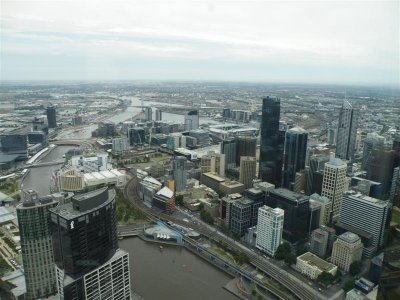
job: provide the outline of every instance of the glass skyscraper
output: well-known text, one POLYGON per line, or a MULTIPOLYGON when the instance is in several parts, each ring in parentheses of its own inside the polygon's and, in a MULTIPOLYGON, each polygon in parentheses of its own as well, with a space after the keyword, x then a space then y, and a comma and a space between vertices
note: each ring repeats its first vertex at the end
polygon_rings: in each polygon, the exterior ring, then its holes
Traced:
POLYGON ((50 196, 39 198, 35 192, 29 190, 27 194, 30 197, 17 206, 17 214, 20 233, 21 248, 26 286, 26 299, 32 299, 47 298, 48 296, 56 294, 57 290, 53 251, 52 238, 50 227, 50 214, 49 209, 57 206, 58 202, 53 200, 50 196))
POLYGON ((353 109, 352 105, 346 100, 345 100, 340 110, 338 128, 336 148, 336 157, 345 160, 350 160, 353 158, 355 150, 359 111, 357 109, 353 109))
POLYGON ((282 133, 279 130, 280 108, 280 99, 278 98, 267 97, 263 99, 261 129, 260 161, 259 172, 259 176, 262 181, 266 181, 273 184, 278 188, 281 184, 284 141, 282 133))
POLYGON ((51 128, 55 128, 57 127, 56 116, 56 110, 54 106, 49 106, 48 108, 47 106, 46 112, 48 123, 48 127, 51 128))
POLYGON ((57 277, 58 291, 61 299, 130 299, 129 259, 128 254, 118 248, 116 221, 115 211, 116 207, 115 200, 115 191, 106 187, 88 193, 74 196, 71 202, 51 209, 52 230, 57 277))
POLYGON ((296 172, 298 172, 304 169, 305 165, 307 146, 308 133, 303 129, 299 127, 295 127, 287 131, 285 137, 285 142, 283 160, 283 166, 282 187, 289 188, 287 189, 293 190, 294 185, 296 176, 296 172))

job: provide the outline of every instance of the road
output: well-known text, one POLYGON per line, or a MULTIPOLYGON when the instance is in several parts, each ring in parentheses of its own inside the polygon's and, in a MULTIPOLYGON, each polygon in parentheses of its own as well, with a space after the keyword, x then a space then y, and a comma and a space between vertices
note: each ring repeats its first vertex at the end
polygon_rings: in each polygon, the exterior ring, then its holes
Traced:
MULTIPOLYGON (((255 253, 248 248, 232 239, 209 225, 190 223, 192 228, 208 238, 220 243, 224 243, 234 250, 245 253, 249 258, 252 265, 284 286, 300 299, 307 299, 311 300, 320 299, 328 299, 327 297, 305 284, 301 280, 267 260, 266 260, 260 255, 255 253)), ((174 217, 175 216, 157 212, 147 207, 137 196, 138 178, 134 175, 126 185, 124 189, 124 195, 132 204, 141 210, 152 219, 160 219, 173 222, 183 226, 188 226, 188 223, 174 217)))

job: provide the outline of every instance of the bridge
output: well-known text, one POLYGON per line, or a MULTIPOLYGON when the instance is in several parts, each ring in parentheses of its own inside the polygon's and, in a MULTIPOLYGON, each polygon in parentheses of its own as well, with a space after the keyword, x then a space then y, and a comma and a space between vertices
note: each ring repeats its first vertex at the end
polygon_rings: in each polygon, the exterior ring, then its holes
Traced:
POLYGON ((118 236, 119 238, 132 237, 137 236, 143 232, 143 228, 136 228, 138 229, 130 230, 126 231, 126 230, 118 232, 118 236))
POLYGON ((57 145, 72 146, 79 146, 84 144, 88 144, 92 145, 96 143, 96 141, 95 140, 87 139, 71 139, 69 140, 54 140, 50 143, 57 145))
POLYGON ((49 162, 39 162, 31 164, 28 164, 23 167, 25 168, 31 168, 42 167, 46 166, 59 165, 65 163, 65 162, 64 158, 63 160, 57 160, 49 162))
MULTIPOLYGON (((203 225, 191 224, 191 228, 192 228, 207 238, 216 242, 216 243, 228 245, 230 249, 238 253, 242 252, 249 256, 250 264, 257 268, 258 271, 270 277, 285 287, 300 299, 308 300, 327 299, 324 295, 310 287, 301 280, 280 267, 256 254, 246 247, 237 242, 215 229, 211 229, 203 225)), ((124 189, 124 195, 132 204, 143 212, 151 220, 167 220, 183 226, 187 226, 187 223, 170 215, 157 212, 146 206, 144 204, 139 198, 137 194, 138 183, 138 179, 135 175, 126 185, 124 189)), ((273 293, 272 288, 262 283, 259 283, 266 289, 273 293)))

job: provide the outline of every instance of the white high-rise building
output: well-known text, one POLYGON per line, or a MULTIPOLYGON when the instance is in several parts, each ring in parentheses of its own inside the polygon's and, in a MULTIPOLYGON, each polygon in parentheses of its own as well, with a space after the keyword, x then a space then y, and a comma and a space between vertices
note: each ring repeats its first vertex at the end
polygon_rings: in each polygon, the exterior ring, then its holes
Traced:
POLYGON ((82 156, 73 156, 70 161, 70 165, 80 170, 81 172, 86 173, 110 170, 112 169, 112 165, 109 160, 108 155, 109 154, 103 153, 99 154, 95 156, 88 157, 82 156))
POLYGON ((125 137, 121 137, 117 138, 114 138, 112 141, 112 153, 115 155, 122 155, 128 153, 129 149, 128 139, 125 137))
POLYGON ((184 121, 185 125, 185 130, 188 131, 197 130, 199 127, 199 115, 197 110, 192 110, 194 111, 189 111, 185 117, 184 121))
POLYGON ((284 210, 277 208, 272 208, 265 205, 258 209, 257 235, 256 240, 256 247, 262 251, 266 252, 269 256, 274 256, 276 251, 282 240, 283 225, 284 219, 284 210))
POLYGON ((391 203, 388 201, 382 201, 353 191, 349 191, 344 194, 341 207, 341 211, 338 226, 347 230, 358 234, 362 237, 368 240, 368 241, 364 247, 364 257, 371 258, 376 253, 378 249, 384 245, 384 234, 389 216, 389 212, 391 208, 391 203))
POLYGON ((324 171, 321 196, 328 198, 331 202, 331 216, 333 220, 337 220, 340 213, 340 209, 343 195, 343 193, 348 185, 348 182, 346 178, 347 170, 347 164, 339 158, 333 158, 328 162, 324 165, 324 171))

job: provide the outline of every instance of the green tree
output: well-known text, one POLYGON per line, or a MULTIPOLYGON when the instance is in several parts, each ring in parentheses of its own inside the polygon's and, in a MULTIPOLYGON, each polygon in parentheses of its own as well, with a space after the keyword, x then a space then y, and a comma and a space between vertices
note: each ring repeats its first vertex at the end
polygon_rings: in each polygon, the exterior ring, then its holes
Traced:
POLYGON ((177 195, 175 198, 175 200, 176 204, 182 206, 183 204, 183 197, 184 199, 183 195, 177 195))
POLYGON ((358 274, 361 270, 362 266, 362 261, 355 261, 350 264, 349 273, 354 276, 358 274))
POLYGON ((342 286, 342 289, 346 292, 350 291, 354 286, 355 282, 355 279, 353 278, 349 278, 351 279, 346 280, 342 286))
POLYGON ((208 211, 205 211, 204 209, 202 210, 201 210, 200 214, 200 218, 205 222, 212 225, 214 223, 214 219, 208 211))
POLYGON ((322 285, 326 286, 333 283, 334 279, 334 276, 332 274, 325 271, 323 271, 317 278, 317 282, 321 283, 322 285))
POLYGON ((296 256, 292 253, 287 253, 284 259, 285 263, 289 265, 292 265, 296 263, 296 256))
POLYGON ((283 242, 283 243, 279 245, 275 253, 275 258, 279 260, 281 260, 285 258, 287 254, 291 252, 291 245, 287 242, 283 242))
POLYGON ((297 246, 296 249, 296 256, 299 256, 307 252, 308 250, 305 244, 301 244, 297 246))

